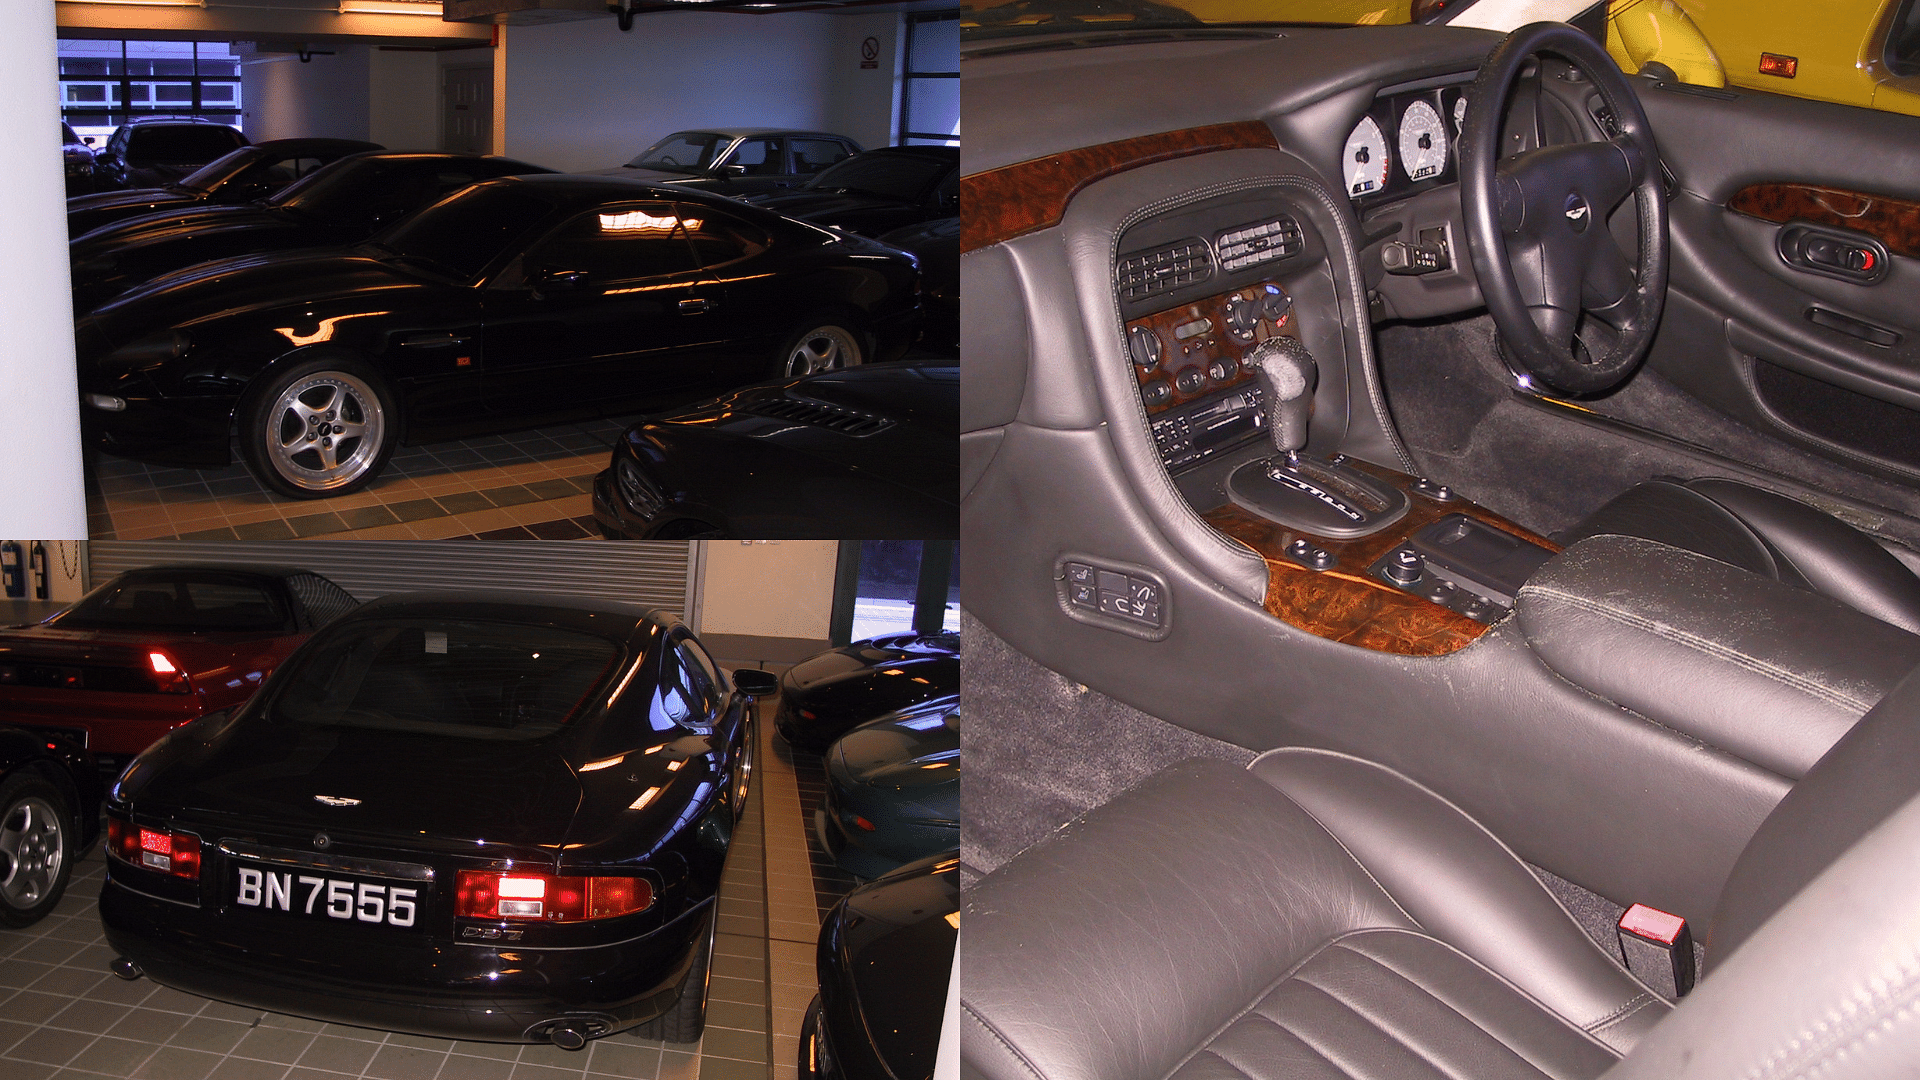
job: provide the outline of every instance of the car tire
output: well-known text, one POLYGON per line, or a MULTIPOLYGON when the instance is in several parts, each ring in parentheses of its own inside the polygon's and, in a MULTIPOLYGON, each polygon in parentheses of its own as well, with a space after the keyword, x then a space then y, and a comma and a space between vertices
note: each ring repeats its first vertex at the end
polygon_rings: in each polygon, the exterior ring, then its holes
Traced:
POLYGON ((791 378, 860 365, 864 359, 863 336, 843 321, 822 321, 810 325, 790 337, 780 351, 778 378, 791 378))
POLYGON ((16 774, 0 784, 0 925, 16 928, 28 926, 40 920, 60 902, 71 875, 76 843, 75 825, 69 800, 54 784, 34 774, 16 774))
POLYGON ((397 440, 397 408, 382 379, 365 364, 339 357, 318 357, 273 371, 248 391, 239 411, 239 441, 244 462, 259 481, 281 495, 304 499, 332 497, 356 490, 371 482, 383 469, 397 440))
MULTIPOLYGON (((739 763, 736 768, 732 793, 734 817, 736 826, 744 815, 747 800, 751 792, 751 784, 756 755, 757 721, 749 715, 739 763)), ((750 713, 758 706, 751 703, 747 707, 750 713)))
POLYGON ((717 926, 717 912, 710 912, 706 934, 674 1006, 660 1016, 639 1025, 634 1030, 639 1037, 677 1043, 690 1043, 700 1039, 704 1029, 709 983, 709 976, 717 926))

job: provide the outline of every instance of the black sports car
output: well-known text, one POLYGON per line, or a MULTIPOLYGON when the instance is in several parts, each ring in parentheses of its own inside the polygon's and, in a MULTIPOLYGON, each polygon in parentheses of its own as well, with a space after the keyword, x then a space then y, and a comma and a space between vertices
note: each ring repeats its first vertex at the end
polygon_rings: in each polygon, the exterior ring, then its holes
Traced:
POLYGON ((118 127, 96 154, 95 181, 99 189, 149 188, 177 180, 249 142, 246 136, 234 127, 193 117, 137 117, 118 127))
POLYGON ((101 781, 92 757, 78 743, 61 737, 12 727, 0 727, 0 926, 21 928, 38 921, 57 905, 69 881, 73 866, 99 836, 101 781))
POLYGON ((735 128, 675 132, 663 138, 621 166, 592 173, 698 188, 732 196, 799 187, 824 169, 863 151, 859 143, 847 137, 830 133, 766 128, 735 128))
POLYGON ((818 941, 816 965, 821 989, 806 1012, 800 1039, 799 1070, 800 1080, 928 1080, 933 1074, 958 931, 959 865, 957 853, 949 853, 908 864, 851 892, 828 914, 818 941))
POLYGON ((879 236, 878 240, 914 254, 920 265, 922 276, 923 320, 920 342, 925 347, 958 353, 960 336, 959 323, 960 301, 959 260, 960 217, 953 215, 903 227, 879 236))
POLYGON ((916 268, 907 256, 880 244, 788 220, 725 198, 614 179, 555 175, 501 179, 468 187, 357 248, 264 255, 205 264, 157 279, 78 322, 82 414, 96 444, 114 454, 193 467, 226 465, 230 431, 237 431, 243 459, 262 482, 291 497, 319 497, 351 491, 374 479, 397 442, 421 443, 639 408, 670 406, 767 378, 817 341, 833 340, 838 364, 896 357, 908 346, 917 315, 916 268))
POLYGON ((109 793, 108 879, 99 906, 117 972, 223 1000, 336 1022, 449 1038, 545 1042, 576 1050, 588 1039, 644 1024, 647 1036, 687 1042, 701 1032, 716 888, 751 773, 752 695, 773 692, 773 677, 749 670, 728 681, 692 634, 672 617, 612 603, 545 604, 486 594, 413 594, 382 597, 335 621, 304 644, 241 709, 178 729, 137 758, 109 793))
POLYGON ((960 673, 960 636, 953 633, 922 635, 908 633, 877 637, 816 654, 791 667, 781 677, 781 698, 775 728, 792 747, 818 753, 853 727, 886 714, 958 693, 960 673))
POLYGON ((94 190, 94 173, 96 152, 88 142, 76 133, 68 123, 61 121, 62 153, 66 192, 69 197, 81 196, 94 190))
POLYGON ((357 243, 461 187, 490 178, 551 171, 509 159, 434 153, 384 153, 350 155, 318 170, 259 205, 182 207, 124 220, 79 236, 69 244, 75 312, 84 314, 117 295, 170 271, 228 257, 357 243))
POLYGON ((868 236, 878 236, 901 227, 958 213, 959 150, 955 146, 913 146, 884 147, 854 156, 818 174, 802 188, 794 191, 746 197, 749 201, 790 216, 868 236))
POLYGON ((825 755, 826 786, 822 807, 814 812, 813 825, 820 843, 842 869, 861 878, 873 878, 904 863, 956 847, 960 844, 961 720, 957 693, 861 724, 834 742, 825 755))
POLYGON ((291 183, 344 156, 385 149, 377 144, 358 140, 301 138, 269 141, 239 148, 181 179, 158 187, 92 194, 68 199, 67 208, 69 237, 77 238, 92 230, 126 218, 202 205, 230 205, 267 198, 291 183))
POLYGON ((954 361, 914 361, 825 372, 753 387, 633 426, 615 447, 610 467, 595 478, 594 515, 609 538, 668 539, 701 536, 772 538, 948 538, 957 534, 959 367, 954 361))

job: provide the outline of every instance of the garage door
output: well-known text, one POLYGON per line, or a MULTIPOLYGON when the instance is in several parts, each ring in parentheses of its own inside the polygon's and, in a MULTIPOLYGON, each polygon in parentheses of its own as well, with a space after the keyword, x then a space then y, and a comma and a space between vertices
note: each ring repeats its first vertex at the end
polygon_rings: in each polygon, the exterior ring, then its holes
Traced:
POLYGON ((210 543, 95 541, 89 545, 89 587, 126 570, 163 563, 250 563, 303 568, 325 576, 363 601, 391 592, 442 589, 491 589, 616 600, 686 614, 692 607, 695 585, 693 542, 542 541, 538 542, 313 541, 253 543, 215 542, 210 543))

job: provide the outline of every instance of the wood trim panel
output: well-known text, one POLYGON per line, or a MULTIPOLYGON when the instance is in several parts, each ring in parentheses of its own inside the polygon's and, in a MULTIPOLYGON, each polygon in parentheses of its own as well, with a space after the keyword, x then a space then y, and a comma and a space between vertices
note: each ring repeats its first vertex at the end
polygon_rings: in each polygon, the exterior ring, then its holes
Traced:
POLYGON ((1920 258, 1920 202, 1810 185, 1786 183, 1762 183, 1748 186, 1735 194, 1726 204, 1732 210, 1779 224, 1798 219, 1859 232, 1878 238, 1893 254, 1920 258))
MULTIPOLYGON (((1459 499, 1440 502, 1409 492, 1410 507, 1406 516, 1380 533, 1348 541, 1328 540, 1284 528, 1230 503, 1202 515, 1214 528, 1248 545, 1266 561, 1270 577, 1264 607, 1279 620, 1319 636, 1375 651, 1414 656, 1438 656, 1461 649, 1485 633, 1490 626, 1364 575, 1368 567, 1420 529, 1452 513, 1462 513, 1557 553, 1561 547, 1482 507, 1459 499), (1312 571, 1283 555, 1286 545, 1303 536, 1336 555, 1339 563, 1329 571, 1312 571)), ((1351 459, 1346 464, 1408 492, 1415 478, 1351 459)))
POLYGON ((1070 151, 979 173, 961 178, 962 220, 960 251, 972 251, 1059 223, 1072 196, 1095 180, 1144 165, 1185 156, 1232 149, 1279 147, 1276 137, 1263 121, 1244 121, 1149 135, 1070 151))

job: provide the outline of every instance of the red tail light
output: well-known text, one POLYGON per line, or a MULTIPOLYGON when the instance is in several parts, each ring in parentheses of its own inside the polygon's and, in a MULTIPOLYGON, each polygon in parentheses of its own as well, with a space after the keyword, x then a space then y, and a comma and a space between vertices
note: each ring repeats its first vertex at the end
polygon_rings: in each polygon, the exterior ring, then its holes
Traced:
POLYGON ((524 872, 460 871, 457 876, 456 913, 460 917, 574 922, 616 917, 644 911, 652 904, 652 886, 645 879, 629 877, 589 877, 559 876, 524 872))
POLYGON ((151 651, 148 656, 150 665, 160 691, 164 693, 186 694, 191 692, 191 686, 184 671, 165 653, 158 651, 151 651))
POLYGON ((201 860, 199 839, 192 834, 139 827, 115 818, 109 818, 108 849, 111 854, 132 865, 153 871, 193 880, 198 880, 201 860))

